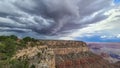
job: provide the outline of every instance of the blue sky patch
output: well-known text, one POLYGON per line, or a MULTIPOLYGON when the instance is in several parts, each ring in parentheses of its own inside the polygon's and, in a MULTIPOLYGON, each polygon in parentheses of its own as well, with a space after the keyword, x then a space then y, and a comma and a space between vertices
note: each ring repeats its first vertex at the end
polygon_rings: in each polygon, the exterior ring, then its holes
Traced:
POLYGON ((120 4, 120 0, 114 0, 115 5, 116 4, 120 4))

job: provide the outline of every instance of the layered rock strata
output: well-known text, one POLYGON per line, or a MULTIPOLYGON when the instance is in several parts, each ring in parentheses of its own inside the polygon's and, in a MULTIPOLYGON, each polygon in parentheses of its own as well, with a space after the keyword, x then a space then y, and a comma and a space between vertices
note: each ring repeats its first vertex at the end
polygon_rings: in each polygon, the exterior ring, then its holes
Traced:
POLYGON ((73 41, 57 40, 59 41, 53 40, 41 40, 35 43, 36 46, 34 47, 29 47, 25 49, 18 51, 18 53, 12 58, 27 59, 25 58, 29 59, 30 64, 30 68, 33 64, 35 67, 36 68, 115 68, 114 65, 110 64, 109 62, 105 60, 101 57, 92 53, 87 46, 86 43, 79 41, 73 41))

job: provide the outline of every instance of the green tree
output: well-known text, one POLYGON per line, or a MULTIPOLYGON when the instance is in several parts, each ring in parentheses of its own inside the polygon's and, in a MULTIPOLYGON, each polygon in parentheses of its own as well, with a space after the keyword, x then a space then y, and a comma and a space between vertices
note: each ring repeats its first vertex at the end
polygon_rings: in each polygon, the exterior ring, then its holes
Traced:
POLYGON ((0 41, 3 41, 9 37, 7 36, 0 36, 0 41))
POLYGON ((23 41, 28 42, 30 41, 35 42, 39 40, 29 37, 25 37, 24 36, 23 41))
POLYGON ((6 53, 4 53, 6 45, 5 45, 2 43, 0 43, 0 60, 6 60, 7 58, 7 57, 6 53))
POLYGON ((0 52, 1 54, 4 50, 6 46, 5 44, 1 43, 0 44, 0 52))
POLYGON ((14 35, 10 35, 9 37, 14 40, 17 40, 18 38, 18 37, 14 35))
POLYGON ((29 68, 35 68, 35 65, 33 65, 29 68))
POLYGON ((16 59, 11 61, 10 62, 11 65, 10 68, 29 68, 29 62, 26 60, 22 60, 20 61, 16 59))
POLYGON ((22 39, 24 40, 23 41, 27 42, 32 41, 32 38, 30 37, 26 37, 22 39))
POLYGON ((5 45, 4 50, 3 52, 7 54, 5 55, 11 56, 15 53, 16 49, 16 42, 12 39, 9 38, 4 41, 2 43, 5 45))

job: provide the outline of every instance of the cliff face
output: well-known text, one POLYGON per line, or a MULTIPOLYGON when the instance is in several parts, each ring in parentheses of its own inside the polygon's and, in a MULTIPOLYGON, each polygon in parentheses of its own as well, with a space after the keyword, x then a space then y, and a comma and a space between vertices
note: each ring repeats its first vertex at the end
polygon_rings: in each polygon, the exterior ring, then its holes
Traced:
POLYGON ((92 54, 94 53, 87 52, 85 53, 81 53, 73 54, 73 53, 65 55, 55 55, 57 56, 56 59, 56 68, 114 68, 113 65, 110 64, 106 61, 102 59, 102 57, 92 54))
POLYGON ((29 47, 22 50, 19 50, 17 53, 12 59, 16 59, 17 58, 19 60, 28 60, 29 64, 29 68, 33 67, 32 66, 36 68, 55 68, 55 61, 54 57, 55 59, 54 53, 52 49, 47 47, 46 45, 42 46, 29 47))
POLYGON ((38 42, 36 42, 36 45, 38 46, 33 47, 29 47, 19 51, 18 52, 13 58, 13 59, 17 58, 18 59, 29 59, 29 64, 30 62, 29 66, 30 68, 33 64, 35 67, 36 68, 114 68, 114 66, 110 64, 99 56, 94 54, 91 52, 90 51, 86 44, 87 43, 75 41, 60 41, 62 40, 56 41, 54 40, 50 41, 48 40, 44 41, 46 40, 42 40, 38 42))
POLYGON ((114 65, 116 68, 120 68, 120 61, 119 61, 115 63, 114 64, 114 65))

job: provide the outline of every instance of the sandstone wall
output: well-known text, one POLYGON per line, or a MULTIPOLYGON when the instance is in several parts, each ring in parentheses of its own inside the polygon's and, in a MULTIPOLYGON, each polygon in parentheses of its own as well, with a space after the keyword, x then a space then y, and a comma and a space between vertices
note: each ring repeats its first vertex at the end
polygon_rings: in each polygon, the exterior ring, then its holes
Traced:
MULTIPOLYGON (((64 55, 64 56, 64 58, 62 54, 61 56, 62 60, 58 59, 60 60, 56 59, 57 60, 56 63, 56 68, 115 68, 113 66, 106 61, 102 59, 102 57, 94 55, 90 56, 89 54, 87 57, 82 56, 84 57, 79 56, 78 54, 78 56, 76 59, 67 59, 69 58, 66 59, 65 57, 68 57, 68 55, 64 55), (81 58, 77 58, 79 57, 81 57, 81 58), (62 61, 63 60, 65 61, 62 61)), ((82 55, 81 53, 80 55, 82 55)), ((71 58, 73 58, 72 56, 71 58)), ((86 54, 87 54, 87 53, 86 52, 86 54)))
POLYGON ((30 68, 33 64, 35 67, 36 68, 55 68, 55 55, 52 49, 51 48, 47 48, 49 47, 45 45, 43 46, 41 46, 29 47, 22 50, 19 50, 17 53, 12 59, 18 59, 25 60, 29 60, 29 66, 30 68))
POLYGON ((60 55, 64 54, 75 53, 84 52, 88 52, 89 50, 89 48, 85 47, 80 47, 76 48, 72 47, 74 48, 53 48, 54 53, 57 54, 62 54, 60 55))
MULTIPOLYGON (((89 48, 87 47, 86 43, 77 41, 72 41, 58 40, 60 41, 54 40, 41 40, 35 44, 38 46, 33 47, 29 47, 19 51, 18 52, 13 58, 13 59, 16 58, 24 59, 28 58, 30 63, 30 67, 31 65, 35 65, 36 68, 114 68, 113 66, 106 61, 101 58, 101 57, 94 54, 90 52, 89 48)), ((31 44, 30 42, 29 45, 31 44)))
POLYGON ((70 41, 64 40, 58 40, 60 41, 56 40, 41 40, 38 42, 37 43, 41 45, 41 44, 44 45, 42 44, 48 45, 49 48, 62 48, 75 47, 73 48, 78 47, 88 47, 85 45, 87 44, 81 41, 76 41, 68 40, 70 41))

